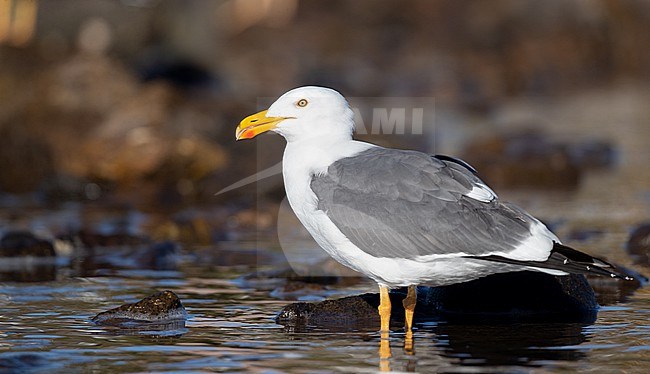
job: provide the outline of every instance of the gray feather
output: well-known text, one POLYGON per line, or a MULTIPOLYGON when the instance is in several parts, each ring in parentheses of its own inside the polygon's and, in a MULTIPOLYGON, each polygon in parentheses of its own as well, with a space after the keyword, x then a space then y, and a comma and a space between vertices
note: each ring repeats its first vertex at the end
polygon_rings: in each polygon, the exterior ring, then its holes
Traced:
POLYGON ((535 220, 518 207, 501 202, 497 199, 487 202, 479 201, 466 196, 476 184, 483 183, 469 168, 460 163, 435 158, 423 153, 376 147, 365 151, 355 156, 339 160, 330 165, 325 174, 312 176, 311 187, 318 200, 318 209, 325 213, 350 241, 362 250, 376 257, 407 258, 437 254, 441 255, 461 252, 474 257, 491 253, 512 251, 523 241, 531 236, 530 227, 535 220))

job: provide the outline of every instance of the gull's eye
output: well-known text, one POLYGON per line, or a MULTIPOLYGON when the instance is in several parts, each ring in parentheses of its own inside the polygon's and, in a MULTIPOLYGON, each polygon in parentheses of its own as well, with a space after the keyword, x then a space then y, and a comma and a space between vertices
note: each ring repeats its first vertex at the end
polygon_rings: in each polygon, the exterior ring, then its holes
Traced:
POLYGON ((296 106, 301 107, 306 107, 308 105, 308 101, 305 99, 300 99, 296 104, 296 106))

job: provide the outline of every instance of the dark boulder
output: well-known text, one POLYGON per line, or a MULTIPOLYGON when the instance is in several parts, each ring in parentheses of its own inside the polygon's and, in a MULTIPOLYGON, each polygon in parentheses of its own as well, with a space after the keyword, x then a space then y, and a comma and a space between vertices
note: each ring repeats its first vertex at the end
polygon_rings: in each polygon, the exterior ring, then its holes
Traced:
POLYGON ((430 311, 447 320, 483 319, 539 321, 572 321, 589 322, 595 319, 598 306, 594 292, 583 275, 553 276, 542 272, 520 272, 497 274, 469 282, 442 287, 429 288, 424 304, 430 307, 430 311))
MULTIPOLYGON (((543 273, 524 271, 511 273, 495 274, 469 282, 441 287, 418 287, 418 302, 415 313, 415 321, 430 320, 457 322, 578 322, 589 323, 595 320, 598 307, 594 293, 583 275, 575 275, 556 277, 543 273)), ((296 303, 285 306, 276 317, 276 322, 285 325, 336 325, 347 324, 364 325, 378 322, 377 307, 379 303, 379 294, 365 294, 314 303, 296 303)), ((391 291, 392 313, 393 323, 403 323, 404 313, 401 301, 406 294, 405 288, 391 291)))

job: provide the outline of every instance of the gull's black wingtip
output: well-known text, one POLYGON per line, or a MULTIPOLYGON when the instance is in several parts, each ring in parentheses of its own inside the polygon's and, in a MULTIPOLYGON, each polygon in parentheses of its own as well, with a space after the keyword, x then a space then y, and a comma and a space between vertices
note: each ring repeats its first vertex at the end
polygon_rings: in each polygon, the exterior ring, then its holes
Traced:
POLYGON ((625 271, 601 259, 592 256, 556 242, 555 242, 549 258, 545 261, 520 261, 507 258, 500 256, 480 256, 472 257, 478 259, 533 267, 557 270, 569 273, 588 275, 598 275, 628 281, 638 281, 643 282, 643 279, 639 279, 630 273, 625 271))
POLYGON ((561 265, 552 268, 559 270, 563 270, 574 273, 581 273, 586 275, 595 274, 628 281, 632 281, 636 280, 632 274, 628 273, 612 264, 601 259, 576 250, 562 244, 555 242, 550 257, 546 262, 556 263, 561 260, 561 265))

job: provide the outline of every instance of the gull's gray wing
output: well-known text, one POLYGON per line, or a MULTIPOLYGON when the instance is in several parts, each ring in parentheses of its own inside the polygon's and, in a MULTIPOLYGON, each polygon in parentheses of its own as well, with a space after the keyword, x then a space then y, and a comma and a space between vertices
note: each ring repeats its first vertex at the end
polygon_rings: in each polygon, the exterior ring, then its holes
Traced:
MULTIPOLYGON (((420 152, 399 150, 376 147, 334 162, 323 175, 313 175, 310 185, 318 200, 318 209, 324 212, 350 241, 362 250, 376 257, 403 258, 415 259, 432 255, 452 256, 461 255, 469 256, 506 255, 515 250, 534 235, 531 230, 539 222, 518 207, 500 202, 494 193, 474 174, 474 170, 464 162, 444 156, 438 158, 420 152)), ((544 245, 550 254, 552 240, 544 240, 535 245, 544 245)))

